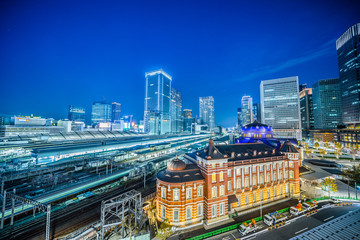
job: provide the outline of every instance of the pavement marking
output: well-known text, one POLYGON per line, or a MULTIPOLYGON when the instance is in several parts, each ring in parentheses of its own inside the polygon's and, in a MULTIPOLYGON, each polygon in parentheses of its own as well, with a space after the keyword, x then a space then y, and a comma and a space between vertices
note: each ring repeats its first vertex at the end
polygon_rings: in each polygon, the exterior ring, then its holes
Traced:
POLYGON ((236 240, 236 237, 231 233, 230 233, 232 237, 236 240))
POLYGON ((295 235, 304 231, 308 229, 308 227, 305 228, 301 230, 296 232, 295 231, 295 235))
POLYGON ((254 236, 248 239, 249 240, 256 238, 256 236, 254 236))
POLYGON ((334 218, 334 216, 330 216, 332 217, 329 217, 323 220, 324 222, 330 219, 334 218))

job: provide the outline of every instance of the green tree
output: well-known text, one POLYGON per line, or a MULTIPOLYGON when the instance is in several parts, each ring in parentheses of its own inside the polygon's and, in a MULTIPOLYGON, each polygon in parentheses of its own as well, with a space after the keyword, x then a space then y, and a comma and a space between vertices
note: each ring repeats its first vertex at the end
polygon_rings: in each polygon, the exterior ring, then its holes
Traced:
POLYGON ((171 236, 173 232, 172 233, 172 228, 168 219, 165 219, 161 224, 157 232, 156 236, 158 239, 165 240, 170 236, 171 236))
POLYGON ((358 183, 360 183, 360 164, 358 165, 353 165, 352 168, 348 169, 344 171, 345 176, 354 181, 358 183))
POLYGON ((356 148, 352 148, 350 149, 350 153, 352 156, 354 161, 355 161, 358 154, 358 150, 356 148))
POLYGON ((329 198, 330 196, 330 192, 335 192, 337 191, 337 187, 336 180, 330 177, 326 177, 328 178, 325 178, 321 184, 323 189, 327 192, 328 192, 329 198))
POLYGON ((319 147, 320 146, 318 142, 315 142, 314 146, 317 150, 319 147))
POLYGON ((342 153, 340 149, 335 149, 334 153, 337 159, 339 159, 340 155, 342 155, 342 153))

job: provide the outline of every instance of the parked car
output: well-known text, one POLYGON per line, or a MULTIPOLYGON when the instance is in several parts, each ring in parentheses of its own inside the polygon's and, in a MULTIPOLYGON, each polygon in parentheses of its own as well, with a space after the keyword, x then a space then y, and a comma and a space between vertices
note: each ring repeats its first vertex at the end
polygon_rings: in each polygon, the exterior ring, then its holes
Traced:
POLYGON ((341 203, 341 200, 335 198, 331 198, 330 201, 331 202, 335 204, 340 203, 341 203))

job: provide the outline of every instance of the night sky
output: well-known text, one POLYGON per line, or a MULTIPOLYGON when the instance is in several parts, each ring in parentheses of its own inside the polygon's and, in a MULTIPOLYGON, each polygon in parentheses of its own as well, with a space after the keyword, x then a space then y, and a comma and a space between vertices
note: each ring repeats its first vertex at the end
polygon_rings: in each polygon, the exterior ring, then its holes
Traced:
POLYGON ((162 68, 173 77, 173 86, 183 93, 183 108, 190 108, 198 115, 198 97, 214 95, 216 124, 228 127, 236 125, 236 112, 244 93, 253 96, 255 102, 259 102, 259 85, 261 80, 299 75, 300 82, 310 85, 320 79, 338 77, 338 70, 335 43, 336 39, 351 26, 360 21, 359 1, 212 1, 50 1, 31 1, 1 0, 0 5, 0 114, 31 114, 57 118, 67 118, 68 105, 85 106, 89 117, 92 102, 102 100, 121 102, 123 114, 133 114, 137 120, 143 119, 145 84, 144 72, 162 68))

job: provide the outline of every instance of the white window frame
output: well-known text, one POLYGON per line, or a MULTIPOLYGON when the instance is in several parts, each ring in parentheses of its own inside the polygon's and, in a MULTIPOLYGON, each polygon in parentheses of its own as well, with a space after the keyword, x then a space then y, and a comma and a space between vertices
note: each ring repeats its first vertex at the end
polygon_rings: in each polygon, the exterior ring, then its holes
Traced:
POLYGON ((225 214, 225 203, 220 203, 219 206, 219 216, 221 216, 225 214))
POLYGON ((180 191, 177 187, 176 189, 173 189, 173 201, 179 201, 180 199, 180 191))
POLYGON ((161 205, 161 218, 164 219, 166 218, 166 210, 165 206, 161 205))
POLYGON ((173 211, 173 221, 175 222, 179 222, 179 209, 178 208, 174 208, 173 211), (174 217, 176 216, 175 212, 177 212, 177 219, 174 217))
POLYGON ((198 186, 198 188, 197 193, 198 197, 203 197, 203 186, 202 185, 198 186))
POLYGON ((161 198, 166 199, 166 187, 163 187, 162 185, 161 190, 161 198))
POLYGON ((198 214, 199 218, 201 216, 203 216, 203 203, 199 203, 198 206, 198 214))
POLYGON ((213 204, 211 207, 211 211, 212 213, 211 214, 212 218, 213 218, 217 217, 217 204, 213 204))
POLYGON ((189 206, 187 207, 186 208, 186 220, 191 220, 192 218, 192 208, 193 207, 189 206))
POLYGON ((186 190, 186 200, 192 199, 192 188, 191 187, 187 187, 186 190))
POLYGON ((220 192, 219 196, 224 196, 225 194, 225 189, 224 185, 221 185, 220 188, 220 192))
POLYGON ((212 198, 216 198, 217 196, 217 188, 218 187, 214 186, 212 188, 212 198))

